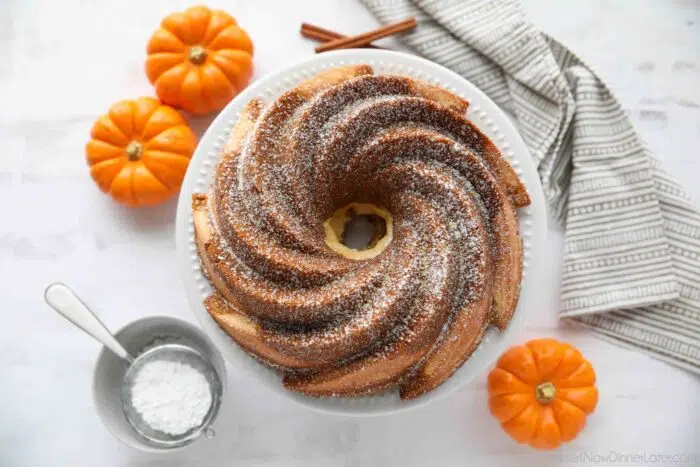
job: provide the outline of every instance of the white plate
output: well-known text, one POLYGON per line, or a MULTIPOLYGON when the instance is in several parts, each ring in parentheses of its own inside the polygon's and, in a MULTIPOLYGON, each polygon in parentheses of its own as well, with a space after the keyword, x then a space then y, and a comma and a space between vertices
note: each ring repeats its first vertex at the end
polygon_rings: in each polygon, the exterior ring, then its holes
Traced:
POLYGON ((542 263, 529 260, 542 257, 547 217, 543 195, 537 172, 524 143, 507 116, 479 89, 450 70, 416 56, 384 50, 345 50, 316 55, 298 64, 266 76, 253 83, 227 106, 214 121, 203 136, 194 154, 181 189, 177 214, 176 229, 177 254, 187 296, 194 312, 204 330, 216 344, 227 360, 253 373, 271 390, 306 406, 326 412, 350 415, 375 415, 392 413, 416 407, 445 396, 481 374, 517 336, 524 320, 535 301, 542 263), (524 248, 524 267, 522 288, 518 305, 512 321, 504 333, 489 328, 481 344, 467 362, 444 384, 416 400, 402 401, 396 391, 360 398, 316 398, 302 395, 284 389, 280 375, 252 358, 221 330, 203 306, 203 300, 211 293, 211 286, 201 272, 194 240, 191 207, 191 196, 193 192, 207 193, 221 148, 245 104, 254 97, 261 97, 267 104, 306 78, 328 68, 359 63, 370 64, 377 74, 401 74, 424 80, 450 90, 470 102, 468 116, 499 148, 508 159, 525 185, 532 199, 531 205, 519 211, 520 225, 524 248))

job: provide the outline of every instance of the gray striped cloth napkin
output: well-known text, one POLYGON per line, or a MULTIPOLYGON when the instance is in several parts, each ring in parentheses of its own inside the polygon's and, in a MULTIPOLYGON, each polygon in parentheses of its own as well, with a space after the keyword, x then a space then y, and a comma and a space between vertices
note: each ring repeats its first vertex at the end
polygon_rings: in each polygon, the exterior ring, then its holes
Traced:
POLYGON ((565 244, 561 315, 619 344, 630 346, 696 373, 700 373, 700 214, 682 188, 666 174, 635 131, 620 104, 593 70, 563 45, 537 30, 528 20, 517 0, 361 0, 383 24, 416 15, 420 26, 401 40, 415 52, 453 70, 479 87, 499 105, 515 116, 519 129, 534 158, 550 208, 565 228, 565 244))

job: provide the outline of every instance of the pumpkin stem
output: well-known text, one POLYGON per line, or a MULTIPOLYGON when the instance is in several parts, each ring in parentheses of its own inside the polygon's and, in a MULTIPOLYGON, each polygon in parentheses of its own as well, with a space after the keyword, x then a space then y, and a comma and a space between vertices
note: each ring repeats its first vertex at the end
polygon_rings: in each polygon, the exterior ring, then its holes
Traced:
POLYGON ((127 146, 125 150, 128 158, 131 161, 136 161, 140 160, 142 152, 142 144, 137 141, 131 141, 127 146))
POLYGON ((189 53, 188 58, 190 62, 196 65, 202 64, 205 60, 207 55, 205 50, 202 46, 196 45, 189 49, 189 53))
POLYGON ((556 393, 556 389, 553 383, 549 382, 545 382, 540 384, 535 388, 536 398, 538 402, 547 404, 551 402, 554 398, 556 393))

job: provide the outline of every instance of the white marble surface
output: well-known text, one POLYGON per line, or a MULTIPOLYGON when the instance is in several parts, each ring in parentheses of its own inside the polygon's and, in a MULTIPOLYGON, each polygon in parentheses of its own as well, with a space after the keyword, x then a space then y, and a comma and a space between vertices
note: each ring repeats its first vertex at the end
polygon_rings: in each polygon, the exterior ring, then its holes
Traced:
MULTIPOLYGON (((676 368, 604 342, 585 332, 561 326, 556 319, 561 234, 552 230, 549 274, 543 283, 540 307, 531 310, 523 337, 554 336, 577 344, 598 370, 601 399, 582 436, 560 451, 538 454, 507 439, 487 412, 484 376, 448 398, 407 414, 372 419, 350 419, 318 414, 275 396, 234 366, 229 366, 230 382, 216 438, 170 456, 147 455, 120 445, 100 424, 90 399, 90 377, 99 345, 81 335, 41 302, 43 287, 54 279, 70 283, 114 329, 149 314, 167 314, 192 321, 175 266, 173 231, 175 202, 158 208, 134 211, 118 207, 98 192, 88 176, 82 151, 92 120, 117 99, 152 93, 143 71, 145 41, 162 16, 191 2, 166 0, 155 1, 3 0, 0 9, 0 305, 6 322, 0 329, 0 466, 279 466, 517 465, 548 466, 581 464, 587 457, 603 464, 603 458, 634 466, 635 460, 621 455, 695 455, 700 464, 700 379, 676 368)), ((700 5, 695 1, 525 1, 525 7, 539 27, 565 42, 601 72, 627 108, 642 134, 696 200, 700 200, 700 157, 700 5)), ((256 77, 311 54, 312 44, 298 37, 299 22, 307 21, 345 32, 359 32, 375 26, 375 20, 355 0, 313 1, 229 0, 208 2, 231 11, 256 40, 256 77)))

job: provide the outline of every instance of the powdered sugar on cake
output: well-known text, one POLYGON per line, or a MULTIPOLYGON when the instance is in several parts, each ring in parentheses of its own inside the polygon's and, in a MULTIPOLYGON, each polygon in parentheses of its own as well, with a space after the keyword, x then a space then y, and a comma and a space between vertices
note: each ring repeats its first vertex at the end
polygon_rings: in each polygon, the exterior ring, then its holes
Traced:
POLYGON ((442 90, 406 77, 371 75, 368 66, 354 66, 322 74, 268 104, 243 140, 228 146, 242 149, 222 159, 206 210, 207 226, 195 225, 199 236, 205 227, 211 238, 200 250, 204 268, 227 305, 225 310, 208 305, 211 314, 249 353, 286 373, 285 386, 312 395, 362 395, 400 386, 403 397, 416 397, 442 383, 469 357, 489 322, 504 328, 517 301, 522 254, 512 193, 523 193, 492 143, 463 116, 467 104, 442 90), (325 246, 323 224, 337 209, 352 202, 378 205, 393 216, 393 239, 378 256, 360 261, 340 256, 325 246))

